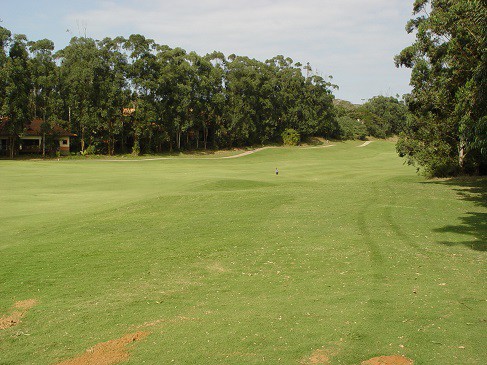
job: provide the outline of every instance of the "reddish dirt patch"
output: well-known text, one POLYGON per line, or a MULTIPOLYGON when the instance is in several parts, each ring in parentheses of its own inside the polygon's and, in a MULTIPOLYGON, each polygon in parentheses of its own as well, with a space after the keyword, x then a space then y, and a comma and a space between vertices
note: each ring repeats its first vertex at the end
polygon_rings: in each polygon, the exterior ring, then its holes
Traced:
POLYGON ((37 304, 37 301, 33 299, 28 299, 30 300, 19 301, 14 304, 10 311, 10 314, 0 317, 0 330, 6 329, 17 325, 21 322, 21 318, 24 316, 27 311, 37 304))
POLYGON ((412 365, 414 364, 413 360, 407 358, 402 356, 379 356, 381 357, 376 357, 366 361, 362 362, 362 365, 412 365))
POLYGON ((335 342, 331 342, 319 349, 317 349, 308 357, 303 358, 300 362, 301 365, 326 365, 330 364, 331 358, 335 356, 339 353, 343 343, 341 338, 340 341, 335 342))
POLYGON ((37 301, 34 299, 29 299, 27 300, 15 302, 14 308, 22 310, 26 310, 30 309, 37 304, 37 301))
POLYGON ((142 339, 148 335, 148 332, 137 332, 135 333, 126 335, 118 339, 100 343, 89 349, 79 357, 61 362, 57 365, 110 365, 119 363, 128 359, 129 355, 127 345, 133 343, 142 339))
POLYGON ((324 349, 317 349, 312 353, 310 357, 305 358, 299 362, 302 365, 328 365, 330 361, 330 355, 333 355, 330 353, 331 352, 324 349))
POLYGON ((313 353, 308 360, 308 364, 316 365, 319 364, 329 364, 329 358, 328 353, 324 350, 319 350, 313 351, 313 353))

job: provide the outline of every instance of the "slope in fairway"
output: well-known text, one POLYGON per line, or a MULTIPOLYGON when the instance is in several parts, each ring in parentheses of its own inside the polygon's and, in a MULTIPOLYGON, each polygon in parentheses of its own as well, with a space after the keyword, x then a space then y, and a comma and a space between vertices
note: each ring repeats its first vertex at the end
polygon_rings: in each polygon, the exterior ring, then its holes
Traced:
POLYGON ((117 162, 96 161, 0 161, 0 364, 54 364, 84 356, 87 349, 117 353, 106 363, 149 364, 359 364, 376 356, 397 355, 396 359, 411 359, 416 364, 485 364, 486 316, 485 258, 487 227, 486 180, 425 181, 396 157, 392 142, 374 142, 360 149, 356 141, 324 149, 277 148, 234 159, 194 159, 117 162))

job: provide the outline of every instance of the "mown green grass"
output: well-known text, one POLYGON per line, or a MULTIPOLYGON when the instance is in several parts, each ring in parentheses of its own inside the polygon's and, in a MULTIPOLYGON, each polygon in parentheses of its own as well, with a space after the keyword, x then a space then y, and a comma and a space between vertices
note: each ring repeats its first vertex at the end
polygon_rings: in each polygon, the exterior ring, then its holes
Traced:
POLYGON ((330 148, 286 148, 270 149, 237 159, 185 159, 117 162, 68 160, 54 161, 0 161, 0 317, 18 300, 36 299, 39 303, 26 314, 18 326, 0 331, 0 364, 51 364, 77 356, 93 345, 139 331, 150 331, 150 336, 132 346, 129 364, 303 364, 316 349, 326 349, 332 364, 358 364, 374 356, 401 354, 414 360, 416 364, 485 364, 487 319, 486 288, 487 183, 485 179, 426 181, 396 157, 393 143, 379 141, 358 149, 358 142, 342 143, 330 148))

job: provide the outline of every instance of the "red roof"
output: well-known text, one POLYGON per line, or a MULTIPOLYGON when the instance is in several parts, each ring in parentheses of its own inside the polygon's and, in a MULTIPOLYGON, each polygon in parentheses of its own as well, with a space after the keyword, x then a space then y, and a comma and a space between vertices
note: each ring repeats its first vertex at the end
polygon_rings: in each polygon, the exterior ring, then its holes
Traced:
MULTIPOLYGON (((43 132, 42 131, 41 127, 44 121, 38 118, 33 120, 29 123, 25 125, 25 130, 23 134, 25 136, 41 136, 43 132)), ((53 134, 59 135, 60 137, 75 136, 77 135, 72 133, 65 130, 57 125, 52 126, 53 134)), ((0 121, 0 135, 9 135, 6 133, 2 133, 8 120, 7 118, 2 118, 0 121)))
MULTIPOLYGON (((26 129, 24 133, 24 135, 33 136, 38 136, 42 134, 41 126, 45 122, 41 119, 35 119, 30 122, 30 123, 26 125, 26 129)), ((69 136, 76 136, 76 135, 69 132, 68 132, 59 126, 55 124, 52 128, 54 134, 56 134, 62 137, 69 136)))

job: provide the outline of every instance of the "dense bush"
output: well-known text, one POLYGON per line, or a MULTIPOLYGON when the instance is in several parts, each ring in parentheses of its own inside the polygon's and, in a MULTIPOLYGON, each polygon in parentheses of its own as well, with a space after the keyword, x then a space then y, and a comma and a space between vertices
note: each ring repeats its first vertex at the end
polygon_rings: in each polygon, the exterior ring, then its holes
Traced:
POLYGON ((363 131, 365 127, 365 135, 372 136, 378 138, 385 138, 400 133, 404 128, 408 111, 404 101, 398 99, 393 97, 377 96, 372 98, 362 105, 357 105, 341 100, 335 100, 335 113, 338 118, 338 122, 340 125, 340 132, 338 137, 342 139, 364 139, 363 131), (351 120, 359 121, 364 127, 355 128, 357 123, 352 123, 351 120))
POLYGON ((285 145, 295 146, 299 145, 300 141, 300 135, 296 130, 292 129, 287 129, 281 134, 283 141, 285 145))
POLYGON ((87 155, 95 155, 97 153, 96 146, 92 144, 93 145, 89 145, 83 152, 82 150, 82 154, 86 156, 87 155))
POLYGON ((361 140, 365 140, 367 135, 367 129, 364 124, 359 121, 348 116, 343 116, 336 118, 339 126, 339 138, 345 140, 353 140, 357 139, 361 140))

